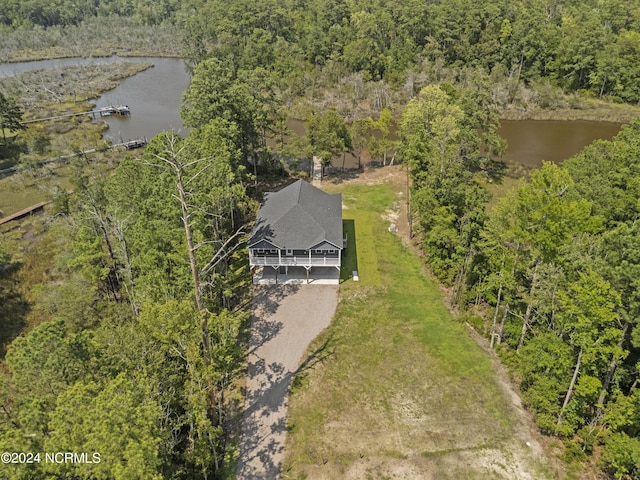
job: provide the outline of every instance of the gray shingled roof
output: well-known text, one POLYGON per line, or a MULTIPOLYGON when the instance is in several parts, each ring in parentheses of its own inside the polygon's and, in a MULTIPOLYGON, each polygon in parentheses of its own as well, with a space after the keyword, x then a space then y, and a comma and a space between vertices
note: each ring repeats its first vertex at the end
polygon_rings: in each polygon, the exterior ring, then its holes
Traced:
POLYGON ((277 192, 267 192, 265 196, 248 243, 249 247, 265 240, 282 249, 310 249, 326 240, 340 249, 342 245, 342 203, 341 194, 328 194, 301 179, 294 183, 277 192))

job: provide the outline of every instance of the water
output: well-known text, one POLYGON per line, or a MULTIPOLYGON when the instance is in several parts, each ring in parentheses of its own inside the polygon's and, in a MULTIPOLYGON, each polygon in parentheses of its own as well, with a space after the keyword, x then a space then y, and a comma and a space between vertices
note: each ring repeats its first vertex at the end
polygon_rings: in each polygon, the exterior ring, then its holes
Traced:
MULTIPOLYGON (((516 120, 518 121, 503 120, 498 133, 508 141, 507 150, 502 158, 507 163, 524 165, 529 170, 541 167, 543 160, 559 163, 577 154, 586 146, 598 139, 609 140, 618 133, 622 125, 621 123, 576 120, 564 121, 516 120)), ((303 134, 305 130, 303 122, 299 120, 291 120, 288 127, 298 134, 303 134)), ((345 168, 357 168, 357 159, 351 155, 346 155, 345 162, 345 168)), ((343 159, 334 159, 333 163, 335 167, 341 168, 343 159)), ((396 129, 392 129, 391 140, 398 140, 396 129)), ((365 151, 362 160, 366 164, 371 160, 365 151)), ((391 158, 393 152, 388 152, 387 161, 391 158)))
POLYGON ((102 95, 96 102, 97 108, 116 104, 129 106, 131 110, 131 115, 125 117, 117 115, 100 118, 109 125, 109 129, 104 136, 110 138, 114 143, 139 138, 145 138, 149 139, 162 132, 172 130, 186 134, 180 114, 180 109, 182 94, 188 87, 190 83, 190 78, 185 69, 183 61, 179 59, 163 58, 141 58, 136 60, 154 64, 154 66, 134 76, 122 80, 116 88, 102 95))
POLYGON ((190 85, 190 78, 181 59, 148 57, 113 57, 83 58, 74 58, 0 64, 0 78, 35 70, 70 66, 104 64, 124 62, 152 63, 154 66, 134 76, 121 80, 116 88, 104 94, 95 101, 97 107, 120 104, 130 106, 131 116, 115 115, 98 119, 107 123, 109 128, 103 135, 115 143, 140 138, 151 138, 164 131, 173 130, 186 133, 180 115, 181 95, 190 85))
POLYGON ((622 124, 609 122, 585 121, 574 120, 570 121, 555 121, 521 120, 514 121, 502 120, 499 134, 508 140, 508 148, 502 159, 509 163, 518 163, 530 168, 540 168, 543 160, 559 163, 577 154, 585 147, 597 139, 610 139, 618 133, 622 124))
MULTIPOLYGON (((0 78, 26 71, 45 68, 59 68, 64 66, 131 61, 153 63, 154 67, 124 80, 113 90, 104 94, 96 102, 98 107, 116 104, 128 105, 131 109, 130 117, 111 116, 101 118, 110 126, 105 135, 115 142, 144 137, 150 138, 163 131, 174 130, 186 133, 179 114, 182 94, 188 88, 190 80, 182 60, 166 58, 123 58, 115 56, 103 58, 76 58, 0 64, 0 78)), ((596 139, 610 139, 619 131, 621 124, 606 122, 584 121, 538 121, 532 120, 510 121, 504 120, 499 133, 508 140, 508 149, 503 159, 510 163, 518 163, 530 168, 539 168, 544 160, 560 162, 572 156, 596 139)), ((298 120, 292 120, 288 126, 298 134, 304 133, 304 124, 298 120)), ((343 161, 347 169, 357 167, 357 158, 348 154, 343 161)), ((340 168, 343 162, 342 158, 333 160, 334 166, 340 168)), ((362 162, 366 163, 370 160, 365 154, 362 162)))

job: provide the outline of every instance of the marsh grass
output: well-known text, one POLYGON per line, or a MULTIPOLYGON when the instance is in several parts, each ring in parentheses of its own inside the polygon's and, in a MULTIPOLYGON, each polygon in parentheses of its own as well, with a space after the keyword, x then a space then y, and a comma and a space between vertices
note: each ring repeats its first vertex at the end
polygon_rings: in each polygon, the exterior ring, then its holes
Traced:
POLYGON ((182 42, 176 41, 180 34, 178 27, 167 22, 160 25, 139 25, 132 18, 115 16, 88 17, 77 25, 22 28, 0 27, 0 33, 3 39, 0 43, 0 61, 4 62, 8 61, 12 62, 56 58, 83 56, 109 56, 116 54, 123 56, 182 56, 182 42))
POLYGON ((508 450, 512 435, 510 418, 489 360, 468 335, 463 325, 455 321, 444 304, 438 287, 424 272, 420 259, 404 246, 395 234, 388 232, 382 215, 395 199, 392 186, 348 186, 343 189, 344 217, 354 221, 360 282, 346 280, 341 284, 339 306, 331 326, 310 347, 311 351, 320 343, 328 342, 330 354, 324 362, 297 379, 290 401, 288 452, 283 471, 285 478, 365 478, 369 475, 379 478, 401 471, 420 471, 424 478, 442 478, 445 473, 451 478, 480 478, 481 465, 460 463, 452 452, 474 452, 486 445, 508 450), (429 459, 421 454, 429 451, 429 459))
POLYGON ((592 98, 585 96, 575 96, 575 101, 569 102, 573 108, 538 108, 516 109, 503 109, 499 111, 500 117, 506 120, 556 120, 569 121, 576 120, 603 121, 619 123, 624 123, 629 122, 640 114, 640 110, 639 106, 592 98))
MULTIPOLYGON (((91 121, 91 116, 80 116, 28 124, 27 130, 19 132, 15 146, 21 150, 20 157, 0 161, 2 168, 17 166, 19 172, 0 177, 0 219, 37 203, 51 199, 52 192, 60 189, 67 191, 71 186, 71 169, 63 163, 53 163, 43 167, 37 167, 39 161, 53 159, 91 149, 99 149, 105 145, 102 136, 104 123, 91 121)), ((28 72, 12 77, 0 79, 0 90, 11 96, 15 96, 25 109, 24 120, 35 119, 88 111, 95 107, 92 103, 80 99, 92 98, 113 88, 120 79, 126 78, 150 67, 149 63, 123 62, 109 65, 92 65, 28 72), (49 86, 44 90, 41 85, 49 86)), ((87 162, 108 162, 115 164, 124 154, 120 152, 104 152, 87 155, 87 162)))
POLYGON ((47 170, 39 169, 39 177, 20 173, 0 178, 0 218, 10 215, 40 202, 51 200, 54 189, 57 186, 66 191, 71 188, 71 171, 69 166, 64 166, 57 168, 48 167, 47 170))
POLYGON ((84 162, 86 166, 85 173, 90 175, 98 171, 109 170, 123 157, 131 154, 130 152, 114 151, 104 151, 85 155, 82 160, 79 158, 71 159, 67 162, 53 163, 40 167, 35 166, 28 168, 20 166, 18 172, 0 178, 0 218, 10 215, 40 202, 52 200, 58 192, 66 192, 73 189, 73 182, 74 168, 72 162, 84 162))

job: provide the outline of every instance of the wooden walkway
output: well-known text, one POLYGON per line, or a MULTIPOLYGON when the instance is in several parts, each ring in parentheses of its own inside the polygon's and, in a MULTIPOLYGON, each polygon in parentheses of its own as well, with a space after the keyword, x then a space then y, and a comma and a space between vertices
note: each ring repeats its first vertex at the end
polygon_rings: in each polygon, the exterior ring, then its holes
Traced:
MULTIPOLYGON (((42 211, 44 207, 52 203, 51 201, 43 201, 36 204, 30 206, 20 211, 6 217, 0 219, 0 225, 7 223, 12 221, 21 219, 31 214, 42 211)), ((68 196, 74 193, 74 190, 69 190, 65 193, 68 196)))
MULTIPOLYGON (((59 162, 83 155, 95 153, 100 151, 113 150, 120 147, 126 150, 129 150, 144 147, 148 143, 146 139, 141 138, 108 146, 101 148, 92 149, 72 154, 66 155, 53 159, 47 159, 38 162, 38 166, 43 166, 52 163, 59 162)), ((0 175, 11 174, 17 172, 17 167, 11 167, 0 170, 0 175)))
POLYGON ((313 164, 312 181, 312 185, 319 187, 322 181, 322 162, 320 158, 316 156, 313 156, 313 164))
POLYGON ((116 106, 109 106, 89 111, 65 114, 37 119, 28 120, 20 122, 23 125, 40 122, 57 120, 71 117, 89 115, 95 117, 96 115, 101 116, 109 116, 115 114, 124 116, 125 115, 130 115, 130 110, 128 106, 114 105, 116 106))
POLYGON ((42 210, 47 205, 51 203, 50 201, 45 201, 38 203, 6 217, 0 219, 0 225, 16 220, 20 219, 35 212, 42 210))

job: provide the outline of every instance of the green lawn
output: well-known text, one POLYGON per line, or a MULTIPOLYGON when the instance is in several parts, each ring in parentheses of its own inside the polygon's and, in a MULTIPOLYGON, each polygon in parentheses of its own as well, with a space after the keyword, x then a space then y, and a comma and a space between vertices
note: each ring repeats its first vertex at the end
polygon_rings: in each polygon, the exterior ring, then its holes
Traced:
POLYGON ((311 352, 324 343, 327 354, 323 361, 298 375, 290 398, 288 452, 283 469, 284 478, 452 478, 515 478, 520 467, 535 470, 537 479, 547 476, 529 457, 520 440, 515 439, 508 407, 497 385, 489 359, 470 338, 464 326, 454 320, 442 301, 438 286, 425 275, 420 259, 404 246, 396 235, 387 231, 387 223, 380 217, 395 199, 393 187, 384 186, 348 186, 343 189, 345 227, 350 239, 345 261, 350 273, 356 263, 361 281, 344 280, 340 288, 340 302, 333 323, 310 347, 311 352))

